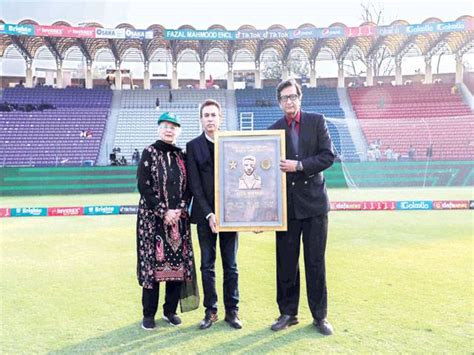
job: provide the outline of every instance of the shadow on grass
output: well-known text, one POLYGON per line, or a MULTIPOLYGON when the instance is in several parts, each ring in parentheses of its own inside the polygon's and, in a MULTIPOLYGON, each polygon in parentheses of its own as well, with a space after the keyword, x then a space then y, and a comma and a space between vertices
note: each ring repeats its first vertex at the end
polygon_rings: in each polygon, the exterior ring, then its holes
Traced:
MULTIPOLYGON (((283 348, 285 348, 285 352, 291 351, 288 346, 303 339, 319 339, 326 338, 318 333, 312 325, 302 327, 300 326, 291 328, 277 332, 273 332, 269 326, 240 337, 237 332, 236 335, 231 341, 224 342, 217 344, 213 347, 197 353, 201 355, 211 353, 219 353, 235 351, 246 353, 256 353, 283 352, 283 348)), ((297 352, 297 347, 292 350, 297 352)))
POLYGON ((248 333, 241 331, 236 331, 223 322, 220 322, 207 331, 198 330, 197 324, 186 326, 172 327, 162 322, 157 322, 157 328, 151 332, 141 329, 139 322, 110 332, 95 338, 91 338, 79 343, 50 352, 50 354, 93 353, 112 354, 130 352, 150 353, 166 351, 180 352, 180 345, 190 348, 188 342, 192 342, 192 346, 198 354, 211 353, 219 353, 236 351, 264 353, 274 351, 305 338, 315 339, 321 336, 310 326, 296 329, 290 329, 277 333, 273 332, 267 327, 248 333), (214 338, 214 344, 209 348, 202 344, 209 342, 209 337, 214 338), (200 339, 204 337, 208 339, 200 339))
POLYGON ((155 352, 162 350, 179 351, 179 345, 191 341, 195 341, 199 342, 200 337, 222 332, 233 332, 231 328, 218 325, 207 331, 200 331, 197 324, 174 327, 161 320, 157 321, 157 328, 151 331, 142 330, 140 323, 134 323, 122 328, 107 333, 97 337, 88 339, 82 342, 52 351, 48 354, 93 353, 109 353, 111 354, 137 351, 146 353, 155 352))

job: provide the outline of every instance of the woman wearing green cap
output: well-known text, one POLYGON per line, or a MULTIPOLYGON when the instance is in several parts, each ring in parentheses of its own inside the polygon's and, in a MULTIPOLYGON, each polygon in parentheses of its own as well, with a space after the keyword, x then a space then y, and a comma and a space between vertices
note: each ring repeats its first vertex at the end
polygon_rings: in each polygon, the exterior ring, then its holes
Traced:
POLYGON ((137 221, 137 277, 142 290, 143 319, 142 328, 149 330, 155 328, 155 316, 158 307, 159 289, 159 282, 166 282, 166 293, 163 308, 163 319, 172 325, 181 325, 181 319, 175 314, 180 300, 182 312, 198 308, 199 303, 196 286, 193 251, 190 231, 189 216, 187 211, 189 200, 187 176, 185 166, 185 156, 181 149, 174 144, 180 132, 180 124, 177 116, 166 111, 158 118, 159 134, 159 139, 143 151, 137 173, 140 197, 137 221))

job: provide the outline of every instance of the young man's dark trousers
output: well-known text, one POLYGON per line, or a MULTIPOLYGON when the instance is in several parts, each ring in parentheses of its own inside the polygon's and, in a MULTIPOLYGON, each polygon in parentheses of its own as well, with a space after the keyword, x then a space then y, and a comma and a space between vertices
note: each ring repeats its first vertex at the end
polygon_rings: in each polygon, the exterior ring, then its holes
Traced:
MULTIPOLYGON (((197 229, 201 254, 201 269, 204 299, 204 305, 206 312, 217 313, 217 308, 216 274, 215 273, 216 249, 218 235, 213 233, 208 224, 198 224, 197 229)), ((224 290, 224 304, 226 312, 238 311, 239 296, 238 283, 238 271, 236 258, 238 247, 238 234, 235 232, 221 232, 219 235, 219 244, 223 266, 224 290)))

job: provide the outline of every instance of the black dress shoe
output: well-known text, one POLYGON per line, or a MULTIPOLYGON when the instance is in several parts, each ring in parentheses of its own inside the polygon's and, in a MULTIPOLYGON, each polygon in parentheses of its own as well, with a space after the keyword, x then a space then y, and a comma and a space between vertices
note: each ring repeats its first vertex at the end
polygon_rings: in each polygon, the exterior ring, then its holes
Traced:
POLYGON ((242 323, 238 316, 238 312, 236 311, 232 311, 230 312, 226 312, 226 315, 224 320, 232 327, 236 329, 241 329, 242 327, 242 323))
POLYGON ((322 319, 314 319, 313 324, 315 326, 319 333, 323 334, 324 335, 332 335, 334 332, 332 325, 330 324, 326 318, 322 319))
POLYGON ((206 329, 212 326, 218 319, 217 313, 206 313, 205 317, 201 322, 199 326, 200 329, 206 329))
POLYGON ((170 324, 174 326, 179 326, 182 322, 180 318, 180 317, 175 314, 170 314, 166 315, 163 315, 163 319, 170 324))
POLYGON ((290 326, 298 324, 299 322, 296 316, 284 315, 280 315, 280 317, 272 324, 271 329, 271 330, 275 331, 279 331, 285 329, 290 326))
POLYGON ((153 330, 156 326, 156 324, 154 318, 146 317, 144 317, 142 322, 141 325, 142 329, 149 330, 153 330))

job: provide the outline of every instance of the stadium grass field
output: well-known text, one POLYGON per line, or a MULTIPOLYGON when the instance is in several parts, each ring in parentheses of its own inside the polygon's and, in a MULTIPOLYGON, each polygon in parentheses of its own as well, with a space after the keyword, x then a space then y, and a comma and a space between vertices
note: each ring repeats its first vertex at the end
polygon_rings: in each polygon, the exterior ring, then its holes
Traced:
MULTIPOLYGON (((241 233, 238 259, 240 278, 242 331, 233 330, 222 320, 205 332, 196 327, 203 315, 203 308, 182 315, 183 325, 174 329, 159 319, 156 331, 146 332, 139 327, 141 317, 140 290, 135 277, 135 215, 114 216, 7 218, 0 219, 1 271, 1 353, 164 353, 233 353, 418 352, 453 352, 472 353, 474 349, 473 334, 473 211, 461 211, 331 212, 327 254, 327 267, 329 302, 329 318, 335 328, 335 336, 323 337, 314 330, 307 305, 305 287, 301 288, 300 324, 276 334, 268 328, 278 313, 275 298, 275 247, 272 233, 255 234, 241 233)), ((473 199, 472 188, 433 189, 415 189, 329 190, 331 200, 426 199, 473 199)), ((58 206, 75 206, 101 204, 137 204, 137 194, 21 197, 2 197, 1 207, 58 206)), ((219 293, 222 288, 222 275, 219 256, 217 278, 219 293)), ((197 239, 193 238, 198 264, 199 254, 197 239)), ((160 296, 159 317, 163 300, 160 296)))

